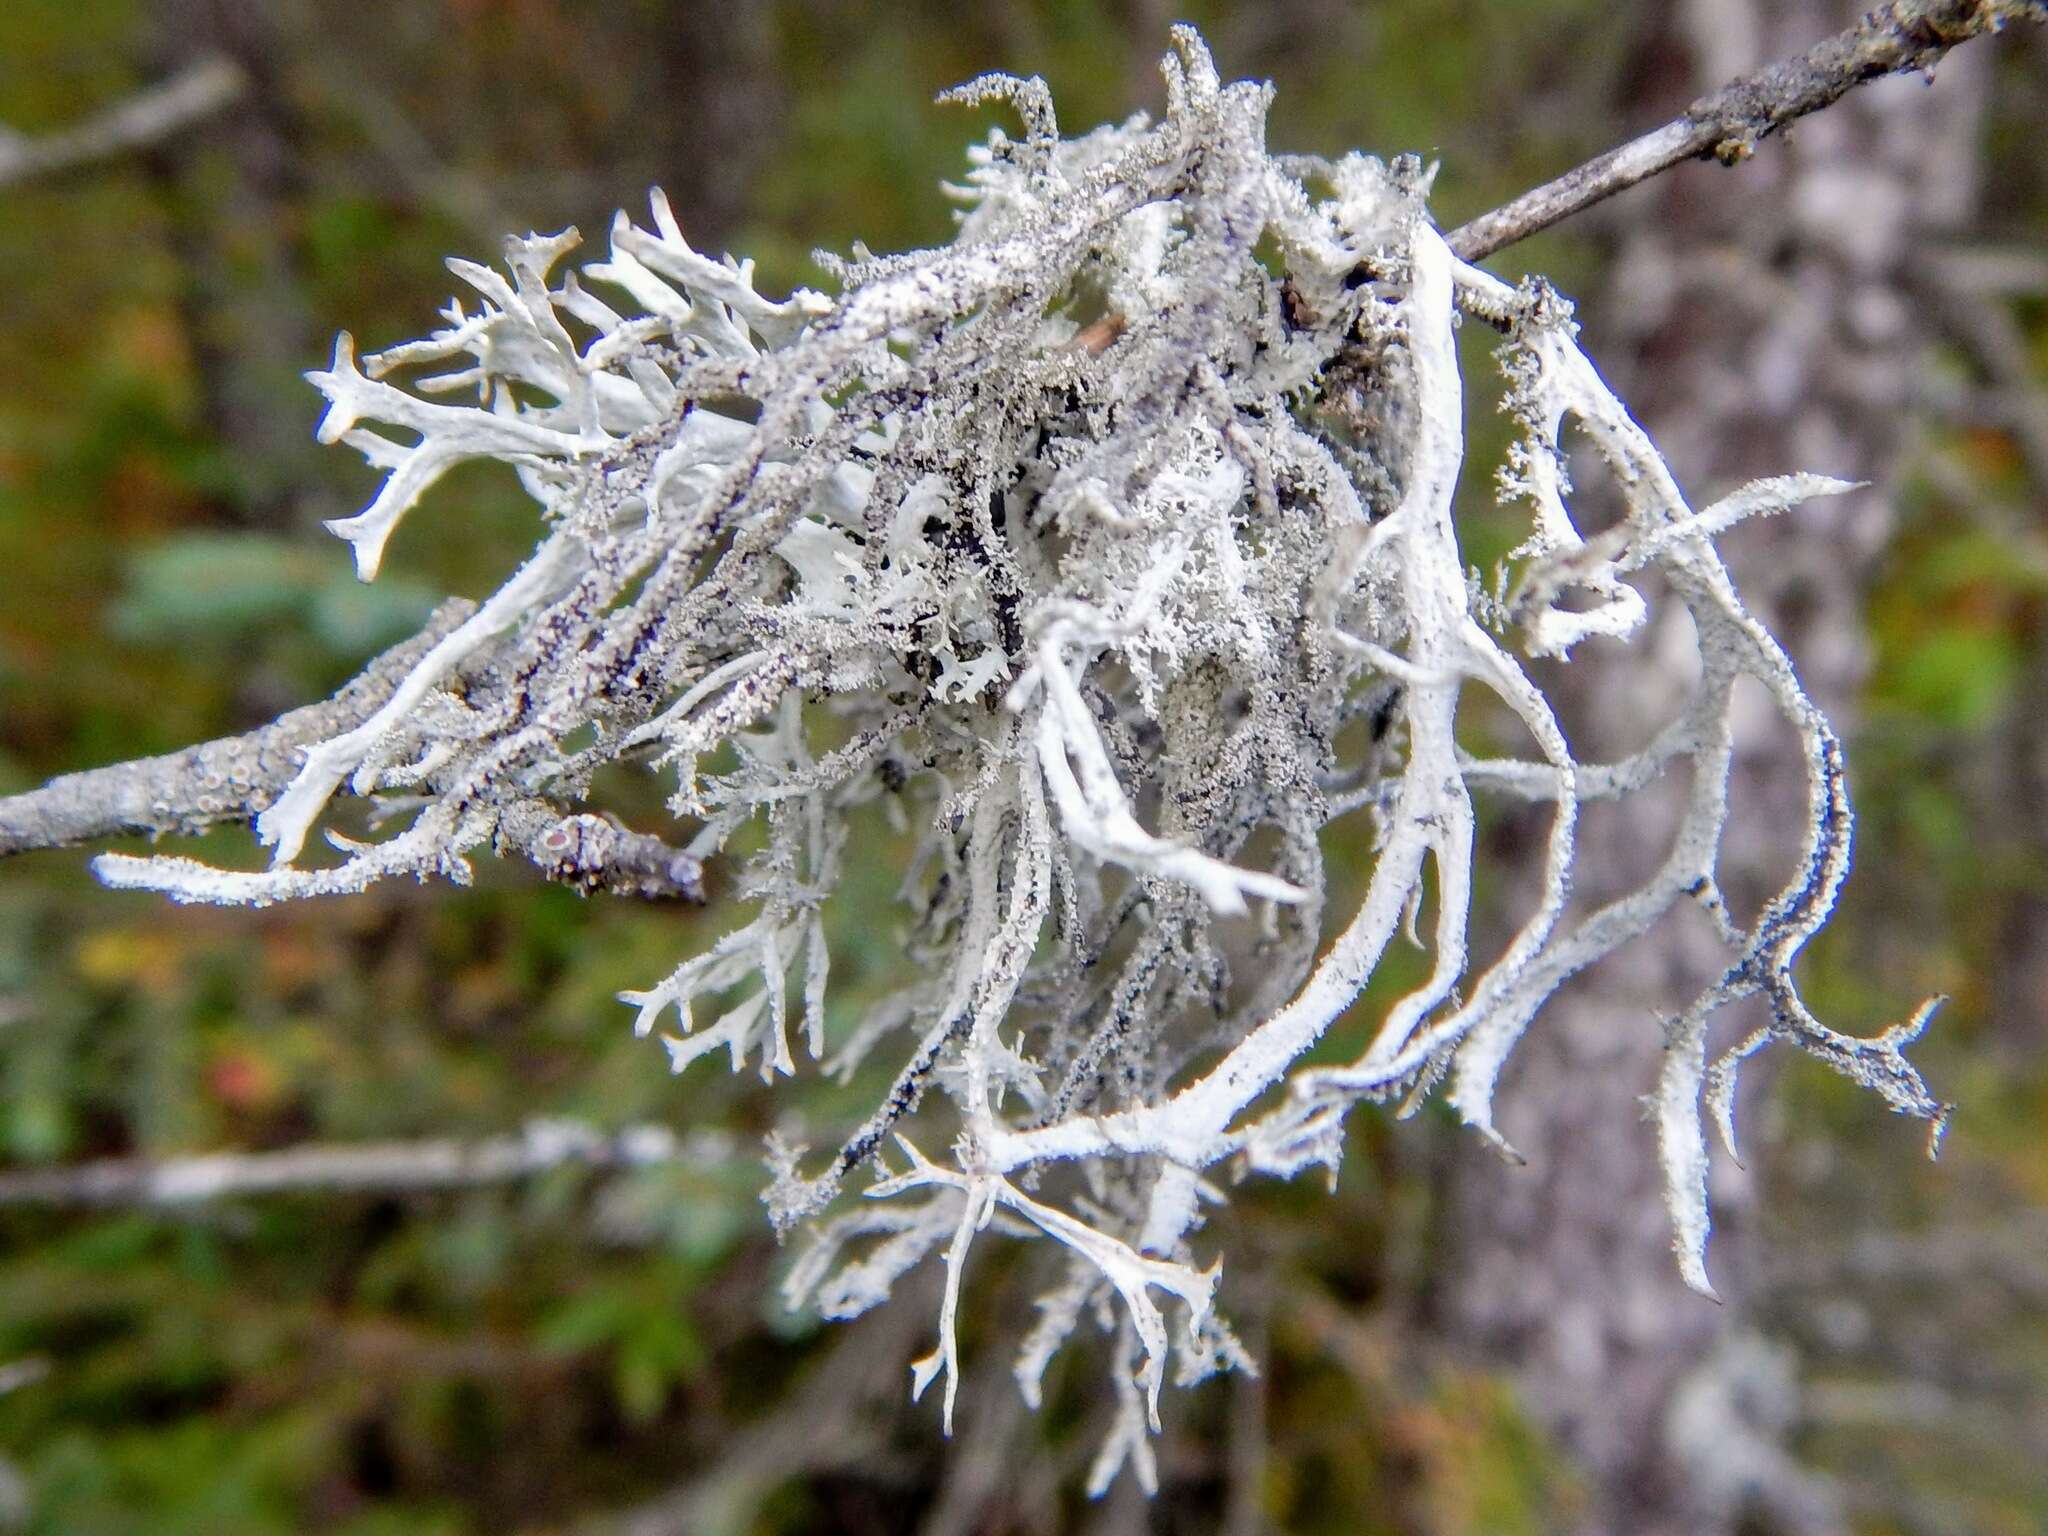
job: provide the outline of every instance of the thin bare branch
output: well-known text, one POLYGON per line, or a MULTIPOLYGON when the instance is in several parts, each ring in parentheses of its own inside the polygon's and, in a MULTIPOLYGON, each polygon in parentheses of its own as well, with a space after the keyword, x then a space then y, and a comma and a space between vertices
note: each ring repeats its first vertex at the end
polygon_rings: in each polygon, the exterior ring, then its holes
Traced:
POLYGON ((36 177, 63 172, 154 145, 229 105, 247 89, 247 77, 239 66, 222 56, 199 61, 162 84, 143 90, 102 113, 66 130, 34 137, 0 130, 0 190, 36 177))
POLYGON ((166 1159, 113 1159, 75 1166, 24 1170, 0 1174, 0 1207, 21 1205, 167 1208, 229 1198, 307 1192, 400 1195, 516 1182, 568 1165, 604 1170, 621 1170, 677 1161, 689 1156, 687 1147, 663 1126, 642 1125, 609 1134, 575 1121, 534 1120, 516 1134, 474 1141, 436 1140, 310 1146, 269 1153, 225 1153, 166 1159))
POLYGON ((1729 166, 1749 158, 1758 142, 1798 118, 1828 106, 1859 84, 1897 73, 1932 70, 1950 48, 2011 22, 2048 22, 2045 0, 1897 0, 1866 13, 1859 22, 1801 54, 1740 77, 1690 105, 1682 115, 1459 227, 1447 237, 1452 250, 1464 260, 1477 261, 1685 161, 1712 157, 1729 166))

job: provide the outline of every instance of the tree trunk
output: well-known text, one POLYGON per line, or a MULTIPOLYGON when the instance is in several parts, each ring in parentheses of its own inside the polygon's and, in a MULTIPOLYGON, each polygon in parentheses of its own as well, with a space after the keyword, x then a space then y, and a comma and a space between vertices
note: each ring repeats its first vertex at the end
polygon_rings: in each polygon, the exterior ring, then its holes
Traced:
MULTIPOLYGON (((1859 598, 1889 532, 1896 449, 1927 339, 1901 277, 1917 250, 1960 225, 1974 205, 1975 130, 1986 58, 1958 53, 1944 63, 1938 89, 1905 78, 1873 84, 1761 149, 1739 174, 1692 164, 1616 200, 1604 220, 1616 247, 1608 290, 1587 303, 1590 350, 1662 448, 1697 505, 1754 476, 1810 469, 1872 484, 1733 535, 1725 553, 1752 609, 1782 638, 1814 697, 1843 726, 1866 666, 1859 598)), ((1750 1519, 1764 1529, 1821 1532, 1843 1529, 1835 1491, 1784 1455, 1780 1443, 1797 1405, 1792 1358, 1756 1334, 1745 1303, 1741 1175, 1724 1163, 1713 1183, 1719 1229, 1709 1261, 1725 1306, 1688 1293, 1677 1281, 1651 1134, 1638 1109, 1659 1068, 1659 1012, 1675 1012, 1726 963, 1706 922, 1671 920, 1552 1004, 1510 1069, 1502 1127, 1531 1165, 1511 1170, 1471 1149, 1461 1155, 1447 1221, 1459 1251, 1439 1315, 1453 1345, 1508 1373, 1584 1478, 1586 1536, 1717 1536, 1750 1519)), ((1852 19, 1852 6, 1815 0, 1688 0, 1631 73, 1643 93, 1630 117, 1660 116, 1735 74, 1799 49, 1852 19)), ((1806 811, 1796 743, 1761 711, 1737 724, 1740 753, 1721 877, 1740 921, 1783 881, 1806 811)), ((1680 698, 1695 658, 1683 609, 1667 605, 1645 667, 1590 650, 1557 675, 1580 759, 1616 757, 1645 741, 1644 701, 1680 698)), ((1601 808, 1585 821, 1584 868, 1629 870, 1661 855, 1675 827, 1675 793, 1662 802, 1601 808)), ((1888 1020, 1833 1020, 1862 1032, 1888 1020)))

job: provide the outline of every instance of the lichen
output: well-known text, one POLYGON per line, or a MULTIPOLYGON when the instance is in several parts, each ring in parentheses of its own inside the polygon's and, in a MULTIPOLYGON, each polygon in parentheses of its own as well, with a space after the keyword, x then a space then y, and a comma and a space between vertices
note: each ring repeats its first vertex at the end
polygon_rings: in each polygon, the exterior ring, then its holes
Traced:
POLYGON ((1026 1397, 1074 1330, 1104 1319, 1120 1412, 1090 1485, 1130 1465, 1147 1485, 1160 1386, 1249 1362, 1211 1306, 1218 1269, 1195 1249, 1215 1173, 1336 1169, 1345 1117, 1361 1101, 1413 1103, 1436 1087, 1488 1138, 1502 1064, 1559 985, 1690 899, 1713 914, 1731 951, 1727 971, 1673 1022, 1654 1113, 1682 1273, 1706 1289, 1705 1107, 1731 1137, 1734 1067, 1770 1039, 1789 1040, 1937 1126, 1944 1111, 1902 1054, 1926 1016, 1865 1042, 1824 1027, 1797 998, 1791 965, 1827 915, 1848 865, 1849 814, 1838 743, 1777 643, 1744 608, 1710 541, 1733 522, 1844 488, 1812 475, 1757 482, 1698 512, 1578 346, 1569 307, 1540 284, 1515 290, 1454 258, 1430 221, 1420 163, 1269 155, 1266 86, 1222 83, 1198 37, 1183 27, 1166 62, 1167 113, 1062 140, 1044 83, 990 75, 956 96, 1011 101, 1025 129, 975 150, 955 241, 933 250, 829 262, 840 292, 761 297, 748 266, 697 254, 657 192, 650 229, 619 218, 606 259, 565 271, 575 232, 508 241, 505 274, 453 262, 473 294, 431 338, 358 361, 346 335, 315 382, 331 403, 320 435, 356 447, 386 478, 367 510, 335 525, 369 579, 393 530, 450 467, 478 458, 512 465, 545 525, 533 557, 431 647, 363 724, 319 743, 257 826, 274 868, 233 874, 178 858, 101 858, 102 878, 197 901, 260 902, 353 889, 392 875, 460 877, 514 815, 585 804, 598 768, 624 762, 671 775, 691 859, 731 858, 749 919, 627 1000, 677 1070, 716 1050, 772 1081, 810 1060, 841 1076, 880 1051, 902 1063, 881 1104, 849 1115, 836 1153, 776 1143, 773 1217, 814 1230, 786 1294, 839 1318, 878 1304, 907 1270, 937 1254, 947 1270, 939 1347, 914 1369, 917 1389, 943 1374, 950 1421, 965 1262, 984 1231, 1050 1239, 1062 1251, 1017 1368, 1026 1397), (1521 660, 1638 634, 1649 570, 1694 622, 1701 675, 1649 747, 1620 763, 1581 763, 1521 660), (1744 927, 1713 884, 1733 749, 1730 696, 1751 677, 1804 742, 1811 800, 1796 877, 1744 927), (1467 571, 1453 514, 1466 402, 1453 334, 1462 311, 1502 326, 1517 442, 1499 492, 1531 513, 1531 535, 1492 588, 1467 571), (854 1020, 832 1014, 824 921, 858 837, 888 816, 917 835, 900 889, 914 985, 854 1020), (1691 763, 1682 828, 1655 873, 1593 910, 1571 902, 1580 804, 1640 793, 1680 758, 1691 763), (1470 952, 1477 794, 1551 806, 1538 902, 1498 955, 1470 952), (1302 1064, 1427 906, 1429 975, 1386 1009, 1354 1062, 1302 1064), (319 870, 296 863, 341 788, 411 814, 406 827, 319 870), (1625 519, 1591 539, 1576 531, 1559 435, 1570 420, 1627 504, 1625 519), (1370 825, 1372 877, 1355 911, 1328 913, 1324 830, 1341 816, 1370 825), (1500 699, 1527 737, 1525 756, 1474 758, 1455 729, 1471 687, 1500 699), (1761 994, 1770 1023, 1712 1066, 1706 1024, 1725 1004, 1761 994), (878 1176, 851 1205, 841 1187, 863 1169, 878 1176))

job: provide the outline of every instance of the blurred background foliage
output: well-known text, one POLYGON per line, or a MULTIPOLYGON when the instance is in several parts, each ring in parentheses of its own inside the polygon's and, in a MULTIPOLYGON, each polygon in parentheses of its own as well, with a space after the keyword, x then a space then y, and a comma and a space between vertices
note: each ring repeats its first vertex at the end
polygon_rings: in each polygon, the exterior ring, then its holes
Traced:
MULTIPOLYGON (((932 1313, 914 1297, 845 1330, 781 1313, 755 1150, 771 1111, 752 1079, 667 1076, 612 995, 662 973, 721 917, 589 900, 492 868, 472 891, 400 889, 280 912, 194 912, 96 889, 75 854, 47 853, 0 869, 0 1159, 15 1164, 507 1131, 539 1115, 715 1128, 674 1166, 423 1197, 293 1196, 156 1214, 0 1211, 0 1367, 26 1367, 0 1401, 0 1529, 52 1536, 891 1530, 1058 1529, 1077 1519, 1093 1367, 1060 1378, 1000 1521, 977 1515, 930 1411, 897 1403, 932 1313)), ((605 224, 664 184, 698 245, 755 256, 767 288, 820 279, 807 253, 861 239, 880 251, 948 236, 938 183, 989 118, 929 104, 932 92, 993 66, 1049 78, 1069 132, 1156 101, 1166 11, 1146 0, 1047 0, 1015 6, 680 0, 10 0, 0 11, 0 122, 28 135, 60 128, 209 52, 240 60, 253 90, 219 118, 129 157, 0 192, 0 788, 240 729, 329 691, 449 592, 487 592, 532 544, 533 513, 508 476, 456 475, 407 527, 371 588, 317 523, 356 509, 370 480, 353 456, 312 446, 317 397, 300 379, 346 327, 369 349, 420 334, 450 289, 444 255, 490 256, 505 231, 605 224)), ((1939 1168, 1913 1167, 1909 1138, 1834 1080, 1794 1068, 1760 1096, 1766 1261, 1781 1326, 1813 1367, 1800 1454, 1858 1488, 1865 1531, 2048 1529, 2048 1030, 2048 547, 2039 464, 2012 421, 1962 410, 1923 422, 1899 534, 1867 614, 1876 658, 1853 753, 1865 830, 1847 911, 1813 961, 1815 996, 1868 1020, 1927 990, 1952 993, 1927 1065, 1964 1110, 1939 1168)), ((1570 1529, 1574 1477, 1502 1381, 1426 1340, 1448 1126, 1361 1114, 1341 1188, 1248 1188, 1228 1224, 1228 1299, 1268 1372, 1177 1399, 1156 1528, 1319 1531, 1509 1535, 1570 1529)), ((1437 206, 1447 227, 1640 127, 1615 106, 1655 19, 1582 0, 1190 4, 1229 74, 1276 79, 1275 145, 1440 155, 1437 206)), ((1989 152, 2002 171, 1993 234, 2040 239, 2048 179, 2030 153, 2044 110, 2039 51, 2010 58, 1989 152)), ((841 904, 834 976, 845 1017, 887 977, 894 935, 847 915, 885 909, 890 880, 874 870, 872 899, 841 904)), ((1579 289, 1603 270, 1598 228, 1534 240, 1510 262, 1579 289)), ((1017 1414, 994 1343, 967 1338, 991 1384, 964 1413, 1017 1414)), ((983 1320, 1025 1307, 1001 1259, 976 1260, 983 1320)), ((2039 292, 2015 307, 2037 383, 2048 376, 2048 306, 2039 292)), ((809 1085, 798 1107, 831 1126, 849 1100, 809 1085)), ((654 825, 655 793, 625 785, 620 807, 654 825)), ((1950 398, 1970 400, 1974 363, 1958 352, 1950 398)), ((206 853, 247 859, 246 834, 218 834, 206 853)))

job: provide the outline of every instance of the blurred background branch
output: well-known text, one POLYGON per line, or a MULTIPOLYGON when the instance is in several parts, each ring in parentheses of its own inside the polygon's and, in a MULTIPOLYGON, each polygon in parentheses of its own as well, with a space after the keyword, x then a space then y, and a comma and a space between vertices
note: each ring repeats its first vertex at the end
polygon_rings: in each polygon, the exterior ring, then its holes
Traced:
POLYGON ((194 62, 163 83, 140 92, 74 126, 34 136, 0 128, 0 190, 31 178, 58 175, 156 146, 191 125, 225 108, 245 92, 249 83, 242 69, 226 57, 211 57, 194 62))
POLYGON ((628 1169, 673 1162, 690 1154, 667 1127, 643 1125, 608 1134, 574 1120, 535 1120, 519 1134, 467 1142, 443 1139, 344 1146, 310 1145, 269 1153, 226 1153, 167 1159, 116 1159, 76 1166, 0 1172, 0 1205, 166 1208, 232 1198, 308 1192, 394 1196, 492 1185, 527 1179, 566 1166, 598 1170, 628 1169))

